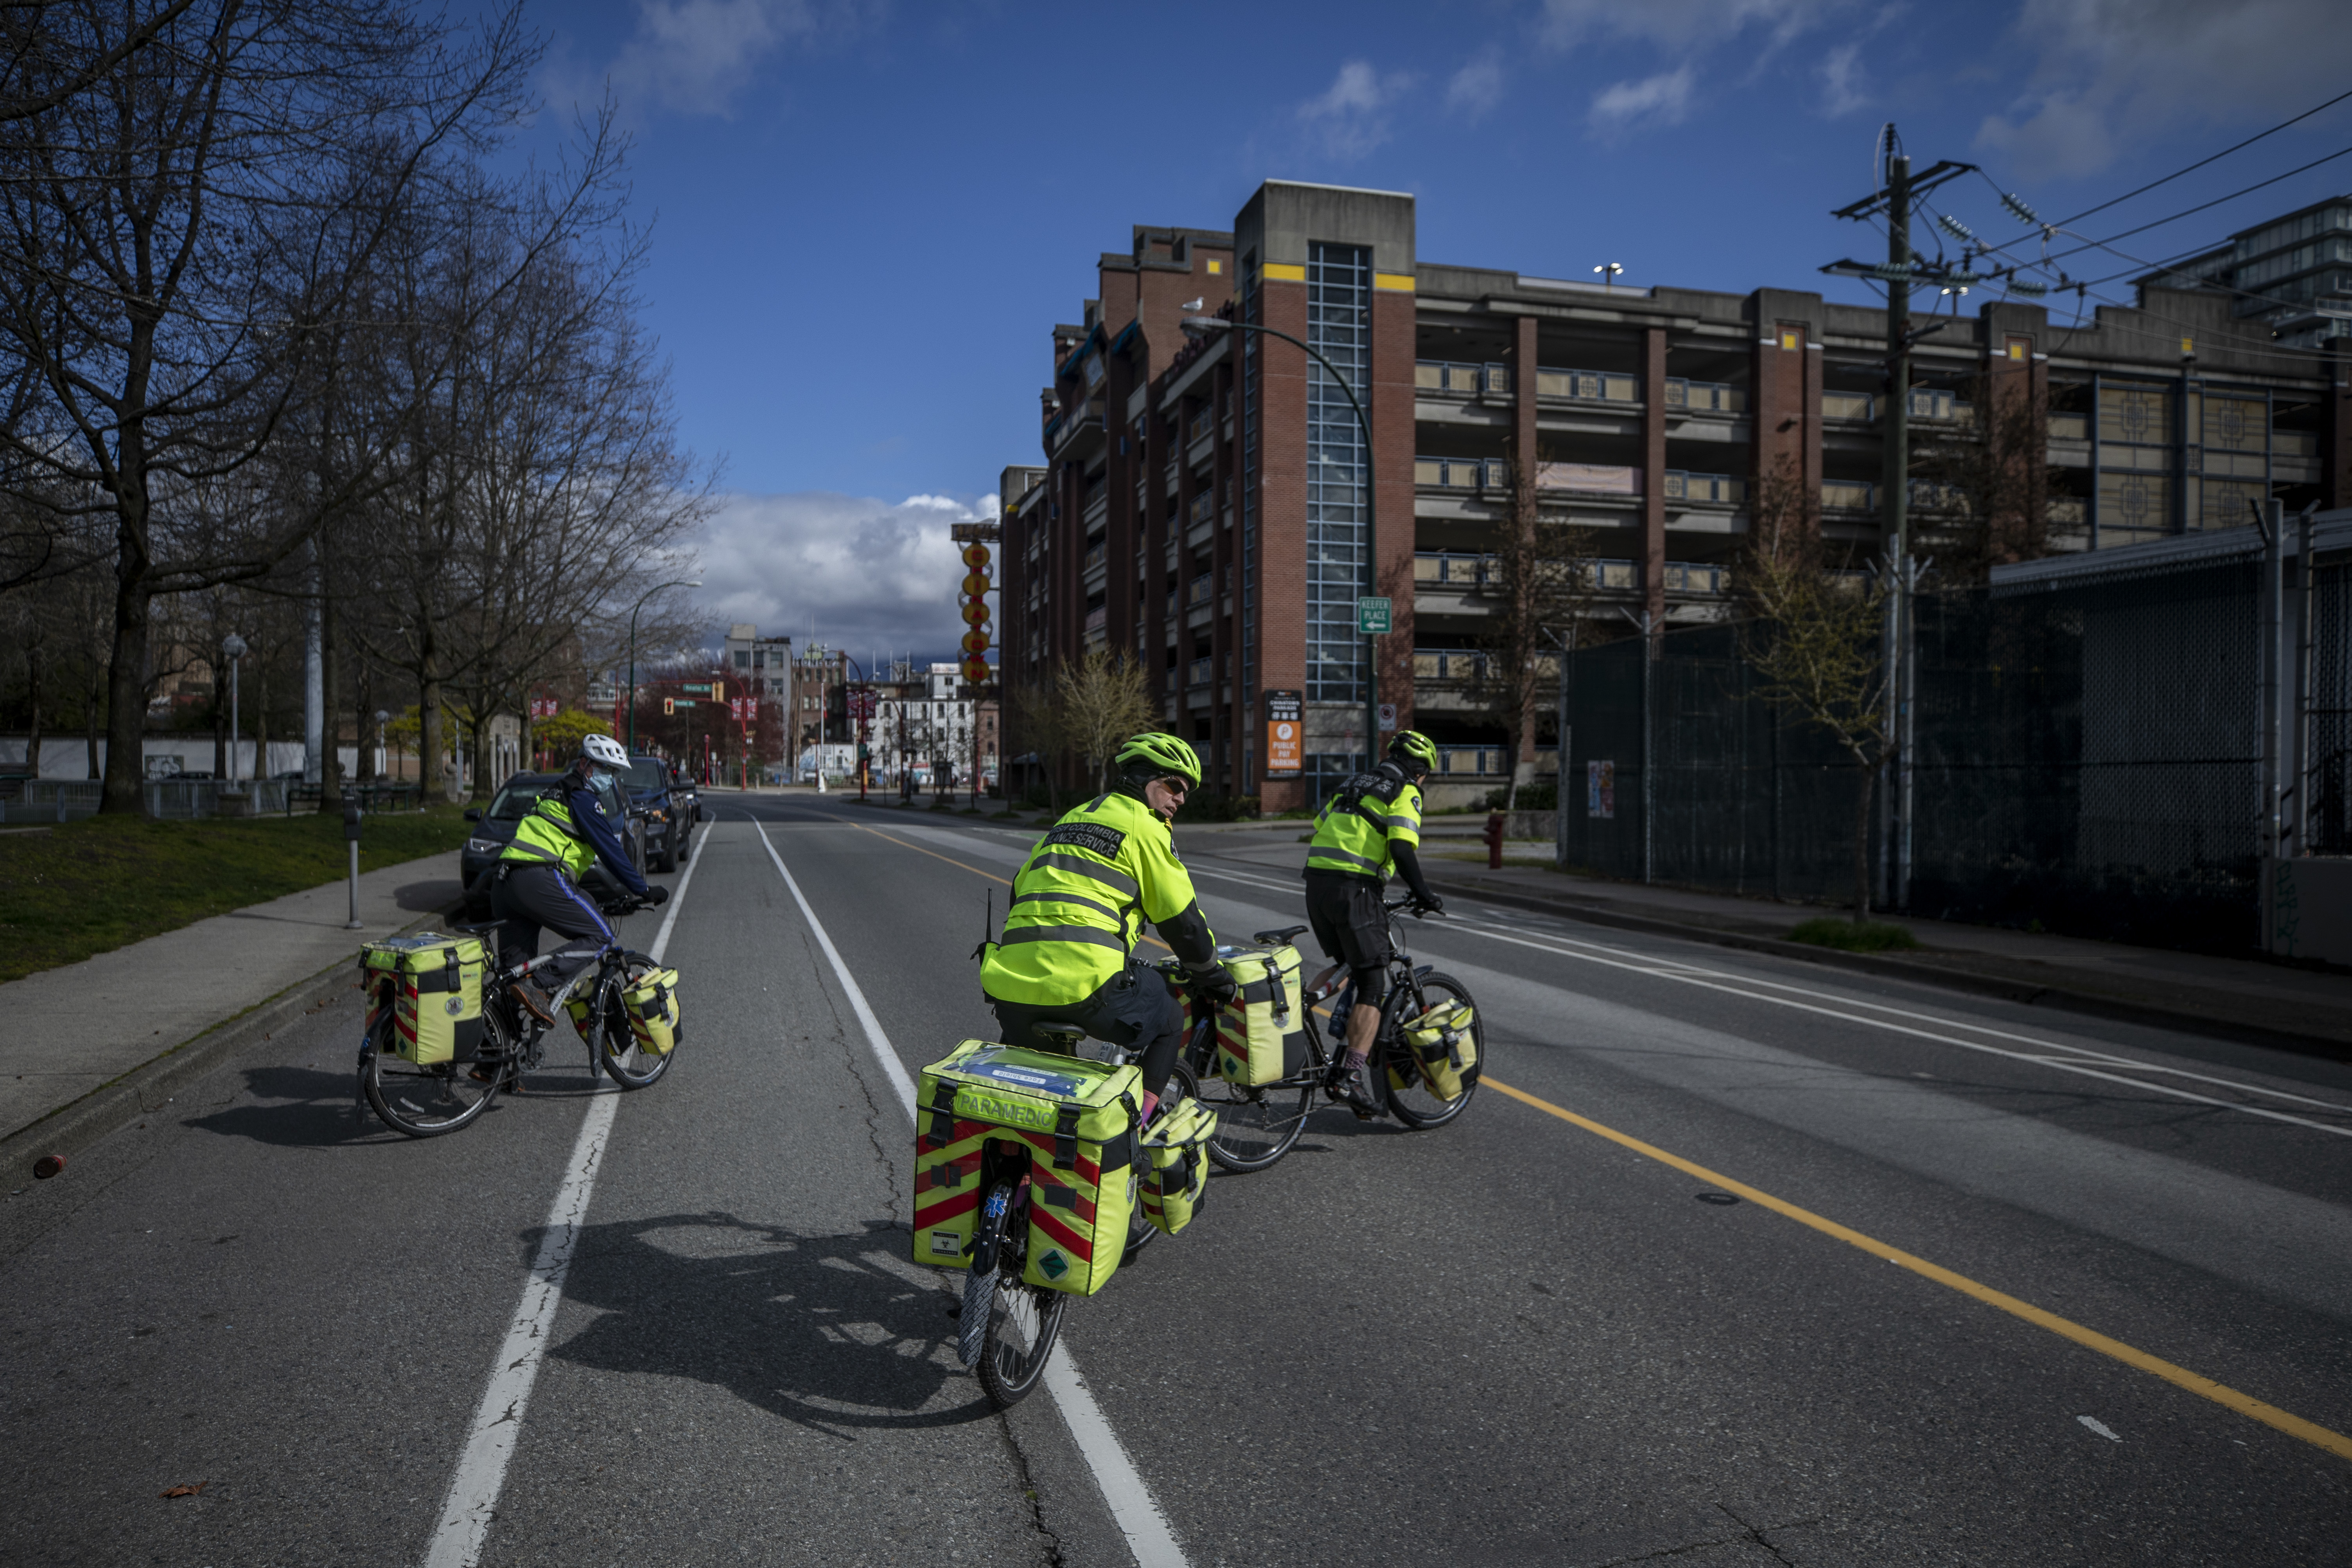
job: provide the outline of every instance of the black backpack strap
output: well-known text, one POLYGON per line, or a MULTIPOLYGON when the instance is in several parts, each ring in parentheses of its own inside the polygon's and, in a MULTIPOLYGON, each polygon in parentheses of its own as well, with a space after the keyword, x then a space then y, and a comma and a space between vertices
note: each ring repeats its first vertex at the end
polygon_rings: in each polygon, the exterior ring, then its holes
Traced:
POLYGON ((936 1146, 943 1149, 952 1142, 954 1122, 953 1110, 957 1085, 944 1079, 936 1083, 932 1105, 933 1115, 930 1129, 930 1138, 936 1146))
POLYGON ((1076 1126, 1082 1109, 1075 1103, 1064 1102, 1058 1107, 1055 1134, 1054 1169, 1075 1171, 1076 1163, 1076 1126))

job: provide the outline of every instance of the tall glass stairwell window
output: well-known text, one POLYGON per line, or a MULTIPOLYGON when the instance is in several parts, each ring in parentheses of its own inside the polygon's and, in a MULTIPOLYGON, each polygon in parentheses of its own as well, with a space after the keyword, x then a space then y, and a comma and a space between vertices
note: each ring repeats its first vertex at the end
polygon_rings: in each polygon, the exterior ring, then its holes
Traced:
MULTIPOLYGON (((1365 671, 1363 641, 1355 634, 1355 601, 1362 592, 1367 557, 1369 455, 1347 395, 1312 358, 1307 364, 1308 382, 1306 649, 1307 699, 1311 701, 1362 702, 1365 671)), ((1368 247, 1315 242, 1309 245, 1307 339, 1346 378, 1359 397, 1369 401, 1371 256, 1368 247)))

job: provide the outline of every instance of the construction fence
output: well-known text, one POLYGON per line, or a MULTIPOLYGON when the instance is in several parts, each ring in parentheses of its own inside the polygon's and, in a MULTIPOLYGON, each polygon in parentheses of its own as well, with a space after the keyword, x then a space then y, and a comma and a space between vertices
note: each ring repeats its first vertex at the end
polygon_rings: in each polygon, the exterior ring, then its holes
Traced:
POLYGON ((2352 521, 2312 534, 2284 569, 2284 613, 2259 531, 2176 539, 1999 573, 1991 588, 1919 595, 1915 601, 1915 695, 1907 836, 1892 768, 1865 772, 1825 733, 1768 703, 1729 625, 1581 649, 1570 662, 1563 701, 1569 741, 1559 829, 1561 865, 1619 878, 1813 903, 1850 901, 1854 885, 1856 790, 1872 791, 1864 836, 1872 902, 1880 909, 2172 947, 2237 952, 2263 947, 2263 858, 2274 837, 2283 855, 2352 855, 2352 521), (2284 817, 2270 817, 2265 781, 2274 778, 2284 817))

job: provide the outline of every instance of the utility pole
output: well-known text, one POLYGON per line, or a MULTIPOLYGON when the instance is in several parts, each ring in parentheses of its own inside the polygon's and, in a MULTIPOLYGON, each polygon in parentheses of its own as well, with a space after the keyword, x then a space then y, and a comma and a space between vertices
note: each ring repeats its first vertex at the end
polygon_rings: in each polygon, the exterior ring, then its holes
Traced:
POLYGON ((1908 538, 1908 485, 1909 352, 1915 341, 1908 310, 1912 289, 1965 280, 1943 267, 1920 268, 1911 249, 1910 228, 1914 203, 1944 183, 1976 169, 1974 165, 1942 160, 1916 177, 1891 121, 1881 132, 1887 155, 1884 186, 1874 194, 1832 214, 1841 218, 1863 220, 1885 213, 1889 252, 1884 266, 1846 259, 1822 268, 1825 273, 1865 277, 1883 282, 1887 291, 1885 394, 1882 421, 1881 518, 1887 561, 1894 581, 1887 597, 1884 653, 1893 760, 1883 774, 1888 795, 1885 850, 1886 903, 1907 910, 1912 814, 1911 765, 1914 702, 1912 598, 1917 577, 1908 538))

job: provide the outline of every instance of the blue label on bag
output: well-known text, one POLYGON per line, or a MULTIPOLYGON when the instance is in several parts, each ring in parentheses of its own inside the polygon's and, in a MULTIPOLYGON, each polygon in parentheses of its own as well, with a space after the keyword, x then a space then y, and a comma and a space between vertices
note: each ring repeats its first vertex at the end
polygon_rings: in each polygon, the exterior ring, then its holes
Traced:
POLYGON ((955 1065, 955 1070, 963 1075, 984 1078, 1033 1091, 1062 1098, 1074 1098, 1081 1094, 1082 1081, 1076 1078, 1029 1066, 981 1056, 955 1065))

